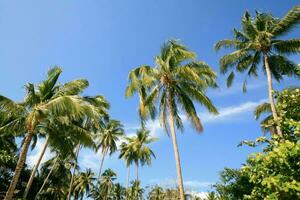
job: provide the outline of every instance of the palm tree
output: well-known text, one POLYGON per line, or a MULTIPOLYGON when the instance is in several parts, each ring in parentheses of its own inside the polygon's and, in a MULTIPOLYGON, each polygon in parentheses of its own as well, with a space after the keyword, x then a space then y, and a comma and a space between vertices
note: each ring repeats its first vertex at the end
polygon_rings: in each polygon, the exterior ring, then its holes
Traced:
POLYGON ((112 199, 113 198, 115 200, 124 200, 126 196, 126 188, 121 185, 120 183, 118 183, 114 184, 112 199))
POLYGON ((130 187, 128 192, 129 194, 128 199, 131 200, 142 200, 143 198, 144 190, 141 186, 141 185, 140 181, 136 180, 135 180, 131 182, 131 187, 130 187))
MULTIPOLYGON (((93 186, 93 181, 95 180, 94 175, 94 173, 90 170, 92 169, 87 169, 86 172, 82 172, 77 176, 76 176, 73 187, 74 187, 74 189, 75 197, 80 197, 80 199, 83 199, 84 194, 88 195, 92 186, 93 186)), ((76 199, 78 198, 74 198, 76 199)))
MULTIPOLYGON (((49 144, 50 147, 59 148, 65 151, 67 150, 66 142, 64 138, 72 138, 73 142, 76 140, 81 141, 85 141, 85 143, 92 143, 90 136, 90 131, 86 127, 82 127, 77 121, 71 120, 64 116, 62 117, 50 118, 41 123, 40 128, 40 134, 47 135, 47 138, 45 142, 44 146, 36 163, 33 169, 30 177, 27 183, 23 198, 25 200, 28 193, 34 177, 37 170, 45 153, 45 152, 49 144), (64 143, 61 142, 64 141, 64 143)), ((68 92, 67 91, 69 90, 64 87, 60 90, 58 92, 64 91, 64 93, 71 93, 71 91, 74 90, 73 88, 81 84, 75 83, 79 81, 74 81, 74 86, 71 82, 66 84, 72 90, 68 92)))
MULTIPOLYGON (((220 65, 221 73, 225 73, 231 71, 227 79, 227 87, 231 86, 235 75, 234 70, 240 73, 247 72, 247 75, 257 77, 258 75, 258 67, 259 63, 263 62, 263 71, 267 74, 269 104, 270 102, 273 117, 277 124, 276 128, 278 135, 282 135, 278 120, 278 114, 276 110, 272 93, 273 89, 272 79, 274 78, 278 82, 283 79, 283 75, 290 76, 300 76, 299 67, 287 58, 288 55, 295 54, 300 52, 300 39, 279 39, 288 34, 300 21, 300 5, 297 5, 290 10, 283 18, 279 19, 274 17, 270 14, 256 12, 256 16, 252 18, 249 12, 245 12, 241 22, 242 26, 242 30, 240 31, 234 28, 234 39, 227 39, 219 41, 215 46, 216 50, 218 50, 223 47, 233 48, 235 51, 222 57, 220 61, 220 65)), ((247 79, 246 78, 243 87, 246 92, 246 83, 247 79)))
POLYGON ((153 187, 149 193, 148 198, 148 200, 164 200, 165 196, 163 188, 157 185, 153 187))
POLYGON ((218 198, 215 192, 208 192, 207 199, 208 200, 218 200, 218 198))
POLYGON ((129 97, 138 92, 141 85, 145 88, 148 93, 145 102, 142 106, 141 112, 146 112, 141 114, 141 117, 149 115, 153 118, 156 114, 155 103, 158 103, 159 116, 161 124, 164 126, 167 134, 171 133, 177 169, 178 179, 178 183, 180 190, 180 196, 182 200, 184 200, 184 191, 179 152, 176 135, 175 126, 181 130, 183 127, 182 120, 179 111, 179 106, 182 107, 182 111, 184 111, 187 117, 193 124, 197 131, 201 132, 203 130, 202 125, 196 111, 193 101, 194 100, 205 106, 211 113, 218 114, 217 110, 214 106, 209 98, 205 94, 206 89, 209 87, 215 88, 217 86, 215 81, 216 75, 207 64, 201 61, 195 61, 196 54, 190 51, 183 45, 174 40, 170 40, 162 46, 160 55, 156 57, 155 61, 156 67, 142 66, 132 70, 129 74, 129 84, 126 90, 126 96, 129 97))
POLYGON ((133 159, 136 165, 136 179, 138 182, 139 178, 138 174, 139 176, 138 170, 140 165, 142 165, 143 167, 144 164, 151 165, 151 157, 154 157, 155 159, 155 155, 153 152, 147 145, 157 140, 157 139, 150 136, 150 132, 149 130, 141 129, 139 130, 137 130, 136 136, 129 138, 129 144, 132 148, 129 149, 133 151, 131 154, 134 155, 133 159))
POLYGON ((41 170, 42 178, 44 174, 45 175, 44 182, 42 186, 36 196, 35 199, 66 199, 68 192, 69 181, 71 178, 71 168, 74 164, 73 162, 74 154, 73 156, 72 153, 68 155, 63 154, 59 154, 51 159, 42 164, 41 170))
POLYGON ((120 152, 119 159, 123 159, 127 168, 127 182, 126 186, 127 190, 129 188, 130 170, 130 166, 133 162, 135 157, 134 151, 132 145, 130 143, 130 137, 125 137, 125 142, 122 142, 120 146, 120 152))
POLYGON ((101 130, 100 128, 99 134, 95 137, 98 137, 97 151, 101 148, 102 157, 99 171, 98 180, 100 184, 101 182, 100 177, 105 157, 107 154, 112 155, 117 149, 117 142, 119 141, 120 137, 124 135, 123 125, 119 122, 121 121, 113 120, 109 120, 103 124, 101 130))
POLYGON ((106 169, 108 170, 105 170, 101 177, 102 181, 100 187, 101 190, 100 195, 101 195, 103 200, 107 200, 111 194, 114 184, 113 182, 116 178, 117 174, 112 170, 110 169, 106 169))
POLYGON ((87 104, 81 97, 72 95, 54 95, 50 98, 54 91, 53 84, 54 86, 61 71, 57 66, 49 70, 47 80, 42 83, 39 87, 39 91, 45 95, 39 100, 31 84, 27 88, 27 94, 25 102, 17 103, 4 96, 0 96, 0 107, 7 112, 8 117, 14 116, 14 119, 10 121, 6 124, 0 127, 0 132, 8 132, 18 134, 23 133, 27 133, 24 140, 17 164, 12 181, 6 195, 5 200, 11 200, 22 169, 25 162, 29 145, 34 135, 39 133, 39 126, 50 117, 57 117, 66 116, 71 119, 76 119, 80 117, 86 117, 93 121, 100 117, 91 104, 87 104))

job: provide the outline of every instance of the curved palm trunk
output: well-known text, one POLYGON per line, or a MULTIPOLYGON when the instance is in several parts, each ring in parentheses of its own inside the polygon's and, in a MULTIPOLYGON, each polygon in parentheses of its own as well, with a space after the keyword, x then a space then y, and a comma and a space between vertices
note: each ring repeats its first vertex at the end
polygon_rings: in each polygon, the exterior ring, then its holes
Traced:
POLYGON ((58 156, 57 156, 53 165, 51 168, 51 170, 49 172, 42 185, 35 198, 36 200, 37 198, 42 191, 49 178, 53 171, 55 167, 58 160, 58 156))
POLYGON ((277 133, 279 136, 282 136, 282 132, 278 121, 278 115, 276 109, 272 92, 273 91, 272 76, 270 69, 269 63, 268 60, 268 56, 266 55, 264 55, 264 62, 267 76, 268 82, 268 92, 269 100, 273 117, 276 123, 276 127, 277 133))
POLYGON ((175 129, 174 120, 171 110, 172 110, 170 97, 168 98, 169 116, 169 120, 171 132, 171 134, 173 146, 175 157, 177 171, 178 179, 178 183, 180 198, 180 200, 185 200, 184 192, 183 179, 182 175, 180 159, 178 146, 177 141, 176 133, 175 129))
POLYGON ((23 168, 24 164, 25 163, 28 150, 33 134, 31 131, 30 134, 29 132, 25 138, 19 157, 16 168, 15 167, 14 175, 11 182, 8 190, 4 199, 5 200, 11 200, 13 196, 18 180, 21 172, 23 168))
POLYGON ((101 160, 99 172, 98 177, 98 184, 101 185, 101 176, 104 160, 107 153, 107 149, 106 148, 103 152, 102 159, 101 160))
POLYGON ((74 178, 76 168, 78 156, 80 148, 80 144, 79 143, 76 151, 76 158, 74 164, 74 166, 72 174, 70 183, 68 191, 68 195, 67 200, 70 200, 71 198, 72 186, 74 178))
POLYGON ((31 175, 27 184, 25 190, 23 197, 24 200, 26 200, 26 198, 27 196, 33 181, 35 175, 37 171, 43 157, 48 146, 49 142, 49 137, 47 137, 47 138, 41 153, 32 171, 31 175))

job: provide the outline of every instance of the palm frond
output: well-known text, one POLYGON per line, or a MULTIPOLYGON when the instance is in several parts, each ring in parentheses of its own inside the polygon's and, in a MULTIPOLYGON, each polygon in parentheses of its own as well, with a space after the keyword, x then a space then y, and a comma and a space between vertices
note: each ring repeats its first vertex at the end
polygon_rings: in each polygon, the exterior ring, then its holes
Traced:
POLYGON ((269 103, 263 103, 261 104, 256 107, 254 111, 255 119, 259 119, 262 114, 269 113, 271 112, 271 108, 269 103))
POLYGON ((300 39, 292 39, 290 40, 283 40, 277 41, 274 43, 274 47, 275 51, 281 54, 287 54, 287 55, 291 54, 295 54, 300 52, 300 39))
POLYGON ((279 21, 273 29, 272 32, 272 34, 276 37, 280 36, 292 30, 300 21, 300 5, 296 5, 279 21))

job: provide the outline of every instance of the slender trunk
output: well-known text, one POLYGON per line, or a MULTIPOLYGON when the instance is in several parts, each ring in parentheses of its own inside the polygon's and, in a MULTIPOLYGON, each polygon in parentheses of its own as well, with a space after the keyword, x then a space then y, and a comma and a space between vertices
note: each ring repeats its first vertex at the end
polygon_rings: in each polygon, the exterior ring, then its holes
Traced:
POLYGON ((77 162, 79 152, 80 148, 80 144, 79 143, 75 154, 76 158, 75 159, 73 171, 71 177, 71 179, 69 187, 67 200, 70 200, 71 198, 72 187, 75 173, 77 162))
POLYGON ((98 181, 97 185, 100 185, 101 187, 101 177, 102 169, 105 157, 107 153, 107 147, 103 152, 102 159, 101 160, 99 172, 98 177, 98 181))
POLYGON ((272 76, 270 69, 268 58, 268 56, 266 55, 264 55, 264 62, 267 76, 268 84, 268 92, 269 100, 273 117, 274 121, 275 119, 277 134, 280 136, 282 136, 282 132, 279 124, 278 117, 276 109, 272 92, 273 91, 272 76))
POLYGON ((171 110, 172 112, 172 109, 170 97, 168 97, 168 101, 169 117, 170 128, 171 130, 171 134, 173 146, 175 157, 177 171, 178 179, 178 183, 180 198, 180 200, 185 200, 184 193, 183 179, 182 175, 180 159, 178 146, 177 141, 176 133, 175 129, 174 120, 171 110))
POLYGON ((139 163, 137 161, 136 163, 136 186, 135 193, 136 191, 135 197, 136 195, 136 199, 139 199, 138 192, 138 190, 139 186, 138 188, 139 184, 138 186, 139 182, 139 170, 138 172, 139 167, 139 163))
POLYGON ((47 137, 47 138, 41 153, 32 171, 31 175, 27 184, 25 190, 23 197, 24 200, 26 200, 26 198, 27 196, 33 181, 35 175, 37 171, 43 157, 48 146, 49 142, 49 137, 47 137))
POLYGON ((130 173, 130 166, 128 166, 127 169, 127 190, 129 187, 130 173))
POLYGON ((130 199, 129 198, 129 187, 130 173, 130 166, 131 165, 127 166, 127 180, 126 195, 126 200, 130 199))
POLYGON ((58 160, 58 156, 57 156, 49 172, 42 185, 35 198, 36 200, 38 196, 42 191, 49 178, 53 171, 55 167, 58 160))
POLYGON ((22 149, 20 153, 16 168, 15 167, 14 175, 11 182, 8 190, 4 199, 5 200, 11 200, 14 194, 15 189, 18 182, 19 177, 23 168, 24 164, 25 163, 28 150, 33 134, 34 133, 30 132, 26 135, 22 148, 22 149))
POLYGON ((136 163, 136 180, 139 181, 139 165, 140 164, 136 163))

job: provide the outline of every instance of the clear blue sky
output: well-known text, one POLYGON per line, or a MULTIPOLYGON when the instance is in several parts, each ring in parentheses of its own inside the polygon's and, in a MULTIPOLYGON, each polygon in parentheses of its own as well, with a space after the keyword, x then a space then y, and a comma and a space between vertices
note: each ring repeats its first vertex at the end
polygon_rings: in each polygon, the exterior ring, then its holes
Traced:
MULTIPOLYGON (((86 93, 90 95, 104 94, 111 104, 110 114, 124 123, 127 133, 134 133, 133 127, 138 126, 137 113, 137 97, 129 100, 124 98, 124 90, 127 83, 127 74, 131 68, 144 64, 153 64, 153 57, 158 54, 162 43, 171 38, 177 38, 198 54, 198 59, 206 61, 218 72, 218 61, 222 53, 217 53, 212 49, 217 40, 231 37, 231 31, 233 27, 240 27, 240 20, 244 11, 248 10, 252 13, 256 10, 271 12, 276 16, 282 17, 297 1, 281 0, 254 0, 250 1, 232 0, 228 1, 206 0, 161 0, 143 1, 139 0, 75 1, 68 0, 36 1, 7 1, 0 1, 0 93, 16 100, 21 100, 24 94, 22 86, 27 82, 39 82, 44 76, 49 67, 56 64, 63 67, 62 83, 77 78, 87 78, 90 82, 90 86, 86 93)), ((209 91, 209 95, 220 110, 221 114, 217 119, 206 114, 202 107, 197 106, 206 131, 201 135, 197 135, 187 122, 184 134, 178 136, 184 178, 187 186, 202 191, 209 189, 207 185, 218 180, 218 173, 225 167, 238 167, 245 161, 246 155, 255 150, 246 147, 237 149, 237 144, 244 139, 252 139, 261 135, 260 129, 252 114, 254 106, 267 97, 265 80, 263 76, 259 79, 249 81, 249 91, 246 95, 241 92, 241 79, 235 82, 233 88, 229 90, 222 86, 224 82, 224 76, 220 75, 218 81, 222 87, 215 91, 209 91)), ((161 139, 152 146, 157 157, 152 166, 141 169, 141 178, 144 184, 167 183, 176 178, 176 172, 174 158, 170 139, 159 129, 152 129, 153 133, 161 139)), ((83 167, 92 167, 97 170, 100 155, 93 155, 90 151, 83 150, 80 155, 83 167)), ((125 182, 126 170, 122 161, 118 161, 115 156, 105 162, 105 168, 110 167, 117 171, 121 182, 125 182)), ((280 85, 276 84, 276 88, 299 84, 296 80, 288 80, 280 85)), ((299 37, 300 29, 296 28, 289 37, 299 37)), ((300 64, 300 56, 295 56, 294 61, 300 64)))

